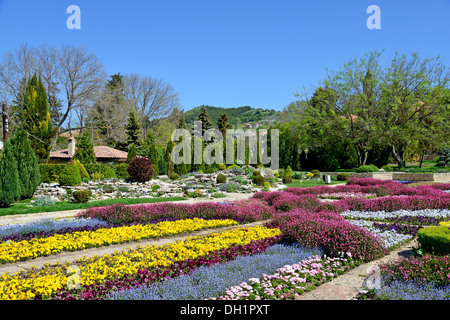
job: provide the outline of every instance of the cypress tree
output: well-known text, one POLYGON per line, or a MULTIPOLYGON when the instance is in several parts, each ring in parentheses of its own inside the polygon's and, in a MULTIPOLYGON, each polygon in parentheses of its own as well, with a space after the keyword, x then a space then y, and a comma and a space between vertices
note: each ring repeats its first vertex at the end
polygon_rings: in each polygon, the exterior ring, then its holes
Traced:
POLYGON ((28 81, 23 101, 23 105, 19 107, 19 112, 18 116, 21 121, 22 128, 28 133, 30 134, 31 145, 37 157, 39 162, 47 162, 48 160, 51 148, 51 142, 56 132, 52 125, 51 117, 49 111, 48 99, 46 91, 40 77, 39 78, 35 75, 28 80, 28 81))
POLYGON ((227 129, 231 129, 232 125, 228 123, 228 117, 226 113, 221 113, 218 119, 217 124, 218 130, 221 131, 223 137, 225 138, 226 136, 226 131, 227 129))
POLYGON ((155 141, 151 131, 148 131, 147 135, 141 146, 138 146, 138 151, 137 153, 141 156, 145 157, 150 160, 151 160, 154 174, 152 175, 155 176, 159 175, 159 169, 158 165, 159 159, 159 154, 156 148, 155 141))
POLYGON ((3 150, 3 153, 0 162, 0 207, 7 207, 20 198, 21 193, 19 177, 17 166, 17 162, 15 158, 12 146, 10 140, 8 140, 3 150))
POLYGON ((91 140, 87 131, 84 131, 80 138, 78 142, 77 150, 74 155, 73 160, 79 160, 83 165, 96 163, 96 159, 93 147, 91 140))
POLYGON ((200 115, 199 113, 198 119, 202 124, 202 136, 204 135, 205 131, 211 128, 211 119, 209 115, 205 106, 201 106, 200 115))
POLYGON ((172 140, 169 140, 168 142, 164 156, 164 158, 167 163, 168 169, 167 173, 169 176, 176 171, 174 169, 174 164, 172 160, 171 155, 173 148, 173 144, 172 140))
POLYGON ((41 176, 37 158, 34 151, 31 146, 31 142, 26 133, 22 128, 18 128, 13 135, 10 140, 12 151, 16 160, 19 180, 21 199, 27 199, 31 198, 41 182, 41 176))
POLYGON ((132 109, 129 114, 128 121, 128 122, 125 126, 127 137, 127 145, 130 146, 131 144, 135 144, 135 146, 139 145, 139 138, 141 133, 139 124, 135 111, 132 109))

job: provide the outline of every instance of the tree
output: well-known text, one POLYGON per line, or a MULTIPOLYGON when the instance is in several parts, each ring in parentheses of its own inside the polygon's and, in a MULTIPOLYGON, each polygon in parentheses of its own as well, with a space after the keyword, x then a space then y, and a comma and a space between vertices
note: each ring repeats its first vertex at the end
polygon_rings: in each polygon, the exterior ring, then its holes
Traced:
POLYGON ((4 148, 0 163, 0 207, 7 207, 20 198, 21 194, 20 184, 18 171, 17 166, 17 162, 14 155, 13 147, 10 140, 8 140, 4 148))
POLYGON ((139 155, 149 159, 152 162, 153 170, 155 176, 159 175, 159 170, 158 166, 159 158, 159 154, 156 148, 154 139, 151 131, 148 131, 146 138, 144 140, 140 146, 138 146, 137 151, 139 155))
POLYGON ((135 144, 132 144, 128 146, 127 161, 127 163, 130 163, 133 158, 137 157, 137 150, 135 144))
POLYGON ((26 132, 22 128, 18 128, 14 133, 9 141, 10 141, 11 151, 16 159, 19 182, 20 190, 20 199, 30 199, 41 182, 41 176, 37 158, 34 151, 31 146, 31 143, 26 132))
POLYGON ((199 113, 198 120, 201 122, 202 126, 202 136, 204 135, 205 131, 211 128, 211 120, 206 108, 207 107, 203 105, 202 107, 201 105, 200 115, 199 113))
POLYGON ((177 128, 182 129, 187 129, 187 127, 184 114, 182 112, 181 114, 177 128))
POLYGON ((444 127, 448 120, 448 91, 447 87, 450 79, 448 69, 439 61, 439 57, 432 59, 421 59, 415 52, 410 55, 396 55, 391 64, 383 80, 380 104, 380 124, 383 142, 392 147, 392 153, 400 168, 405 166, 408 149, 419 139, 423 145, 427 145, 427 132, 430 127, 432 132, 441 132, 441 138, 433 137, 439 141, 448 139, 448 128, 444 127))
POLYGON ((172 140, 169 140, 165 151, 164 158, 168 165, 168 170, 167 174, 170 176, 171 174, 175 172, 174 165, 173 161, 171 156, 173 148, 173 144, 172 140))
POLYGON ((223 137, 227 136, 226 135, 226 131, 227 129, 231 129, 232 125, 228 123, 228 117, 226 113, 221 113, 218 120, 217 125, 218 128, 221 132, 223 137))
POLYGON ((37 157, 39 162, 47 162, 50 154, 52 140, 55 134, 55 129, 53 129, 51 117, 50 115, 46 91, 43 85, 40 77, 38 78, 35 73, 28 81, 26 90, 23 101, 23 105, 18 107, 19 111, 18 116, 20 120, 22 128, 30 135, 31 143, 33 149, 37 157))
POLYGON ((96 158, 91 140, 88 132, 84 131, 79 139, 77 146, 77 150, 74 155, 73 159, 75 160, 79 160, 83 165, 94 163, 96 163, 96 158))
POLYGON ((129 147, 132 143, 136 146, 140 144, 139 140, 140 138, 141 133, 140 129, 140 125, 137 118, 135 111, 132 109, 129 114, 128 121, 128 122, 125 126, 127 137, 127 144, 129 147))

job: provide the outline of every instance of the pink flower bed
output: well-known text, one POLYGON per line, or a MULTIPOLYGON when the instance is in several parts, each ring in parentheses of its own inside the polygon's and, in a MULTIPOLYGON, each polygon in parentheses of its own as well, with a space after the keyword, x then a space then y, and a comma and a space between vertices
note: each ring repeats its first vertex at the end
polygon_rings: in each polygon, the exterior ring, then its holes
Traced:
POLYGON ((261 192, 255 193, 253 197, 267 203, 267 205, 271 206, 277 211, 287 212, 291 210, 300 208, 313 210, 319 206, 320 202, 315 195, 309 194, 299 194, 299 195, 289 192, 277 191, 272 192, 261 192))
POLYGON ((198 217, 199 218, 224 218, 228 219, 233 218, 244 219, 249 222, 267 219, 276 211, 262 202, 256 200, 245 205, 234 205, 218 203, 207 203, 205 202, 193 204, 173 203, 169 202, 163 203, 141 204, 131 205, 116 204, 109 206, 90 208, 78 214, 78 217, 87 218, 96 218, 114 223, 150 221, 163 218, 172 219, 182 219, 198 217))
POLYGON ((328 211, 322 211, 314 213, 310 211, 300 209, 284 213, 278 213, 273 219, 273 225, 277 226, 282 232, 284 240, 293 241, 308 247, 320 247, 324 249, 327 255, 334 256, 338 256, 344 253, 350 253, 353 258, 367 262, 380 258, 388 252, 380 239, 368 231, 360 227, 351 224, 337 213, 328 211))

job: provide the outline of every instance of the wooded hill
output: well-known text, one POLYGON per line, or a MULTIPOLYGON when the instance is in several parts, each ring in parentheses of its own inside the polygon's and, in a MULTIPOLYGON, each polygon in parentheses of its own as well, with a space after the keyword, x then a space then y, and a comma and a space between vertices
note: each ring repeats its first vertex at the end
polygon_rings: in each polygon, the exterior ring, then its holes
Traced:
MULTIPOLYGON (((219 117, 221 113, 227 114, 229 123, 234 126, 238 126, 246 124, 246 123, 263 122, 264 124, 271 121, 277 121, 281 112, 270 109, 254 108, 249 106, 245 106, 234 108, 228 108, 209 106, 205 106, 208 113, 211 119, 211 124, 215 127, 217 123, 219 117)), ((188 127, 193 127, 195 121, 197 121, 202 105, 193 109, 184 112, 185 120, 188 127)))

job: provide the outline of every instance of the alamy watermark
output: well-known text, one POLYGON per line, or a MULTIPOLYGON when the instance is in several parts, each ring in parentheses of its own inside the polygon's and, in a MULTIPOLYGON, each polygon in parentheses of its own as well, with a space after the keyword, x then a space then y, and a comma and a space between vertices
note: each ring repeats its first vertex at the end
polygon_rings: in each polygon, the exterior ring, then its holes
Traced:
POLYGON ((259 163, 266 165, 270 164, 271 170, 277 170, 279 167, 279 129, 270 129, 270 158, 268 154, 268 144, 269 134, 267 129, 252 129, 244 130, 240 129, 236 130, 226 129, 225 143, 222 132, 217 129, 202 130, 202 122, 195 120, 193 132, 186 129, 177 129, 172 132, 171 141, 178 142, 174 147, 171 154, 171 158, 174 164, 202 164, 202 160, 207 165, 224 163, 222 164, 246 163, 246 155, 249 164, 257 164, 259 159, 259 163), (224 162, 224 143, 226 152, 224 162), (203 146, 203 142, 210 142, 203 146))

